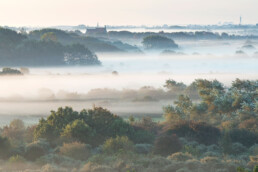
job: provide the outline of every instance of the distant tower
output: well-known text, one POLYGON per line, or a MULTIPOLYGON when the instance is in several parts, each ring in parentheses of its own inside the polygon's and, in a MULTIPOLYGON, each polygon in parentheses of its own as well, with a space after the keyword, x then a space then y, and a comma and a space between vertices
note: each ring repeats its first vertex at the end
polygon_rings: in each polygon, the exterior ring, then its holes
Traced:
POLYGON ((97 21, 97 29, 99 27, 99 23, 97 21))
POLYGON ((242 23, 242 17, 240 15, 240 20, 239 25, 243 24, 242 23))

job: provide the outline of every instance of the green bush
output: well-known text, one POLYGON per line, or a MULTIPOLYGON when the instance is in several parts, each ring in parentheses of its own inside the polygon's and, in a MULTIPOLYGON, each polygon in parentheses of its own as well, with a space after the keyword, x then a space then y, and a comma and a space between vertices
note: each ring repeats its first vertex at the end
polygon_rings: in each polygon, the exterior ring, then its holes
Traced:
POLYGON ((25 133, 26 129, 22 120, 18 119, 14 119, 16 120, 11 121, 9 126, 5 126, 3 129, 2 135, 5 137, 7 137, 10 141, 12 145, 17 146, 24 143, 25 141, 25 133))
POLYGON ((67 156, 74 159, 79 160, 86 160, 91 156, 91 152, 88 146, 85 144, 77 142, 72 142, 74 143, 64 143, 62 147, 61 147, 59 151, 61 152, 58 152, 62 155, 67 156))
POLYGON ((122 152, 120 151, 124 152, 133 151, 133 143, 127 138, 129 137, 123 136, 116 136, 118 137, 114 138, 107 139, 103 145, 103 151, 106 153, 113 153, 122 152))
POLYGON ((9 155, 11 148, 9 140, 5 137, 0 136, 0 158, 7 158, 9 155))
POLYGON ((233 143, 232 146, 232 154, 236 155, 240 155, 239 154, 247 152, 247 148, 240 143, 233 143))
POLYGON ((86 122, 90 127, 96 131, 96 137, 94 137, 94 141, 93 146, 97 146, 104 143, 105 140, 111 137, 121 136, 125 135, 129 137, 129 136, 133 134, 133 128, 126 122, 121 118, 113 114, 109 111, 103 108, 99 107, 94 107, 94 108, 87 111, 86 122))
POLYGON ((135 128, 136 129, 141 129, 147 131, 151 133, 156 134, 158 133, 160 127, 156 121, 155 123, 151 117, 147 117, 145 116, 143 117, 142 117, 140 121, 134 122, 133 125, 135 128))
POLYGON ((142 144, 146 143, 151 144, 154 142, 155 136, 155 135, 148 131, 146 131, 141 129, 139 130, 135 130, 133 134, 134 135, 130 137, 133 142, 137 144, 142 144))
POLYGON ((48 154, 43 156, 37 159, 36 164, 41 165, 41 166, 47 164, 56 164, 60 166, 61 167, 63 167, 69 169, 76 168, 80 167, 80 166, 82 162, 80 160, 76 160, 68 157, 66 156, 59 155, 57 154, 50 153, 48 154))
POLYGON ((233 129, 228 132, 230 138, 232 142, 236 142, 240 143, 245 146, 248 147, 250 147, 255 144, 258 144, 258 133, 256 133, 243 129, 233 129))
POLYGON ((154 145, 154 153, 157 154, 164 156, 167 156, 172 154, 176 152, 179 152, 182 148, 182 146, 177 136, 175 135, 163 135, 156 138, 154 145))
POLYGON ((44 140, 39 140, 37 141, 36 141, 27 145, 26 148, 24 157, 28 160, 33 161, 34 161, 42 156, 43 156, 49 152, 51 150, 50 147, 49 143, 44 140))
POLYGON ((175 134, 180 137, 184 137, 190 139, 190 140, 194 140, 200 143, 207 145, 215 144, 217 143, 220 136, 220 131, 219 129, 208 124, 204 122, 185 121, 181 121, 175 124, 167 124, 164 129, 165 129, 165 132, 169 134, 175 134))
POLYGON ((175 49, 179 47, 178 46, 173 40, 166 37, 165 37, 158 35, 152 35, 145 37, 142 42, 145 47, 148 48, 160 49, 160 48, 162 49, 171 48, 175 49))
POLYGON ((0 75, 23 75, 19 70, 10 68, 4 68, 3 68, 1 73, 0 71, 0 75))
POLYGON ((67 141, 77 141, 90 144, 93 137, 94 137, 95 133, 95 131, 90 127, 82 120, 77 120, 79 119, 75 120, 71 123, 67 125, 66 126, 62 133, 61 132, 61 137, 63 138, 67 141))
POLYGON ((57 140, 59 137, 59 133, 56 131, 54 126, 48 123, 48 121, 44 119, 41 119, 39 122, 39 123, 34 130, 33 133, 34 140, 37 140, 41 138, 47 139, 49 142, 53 142, 57 140))
POLYGON ((248 172, 250 171, 242 167, 237 167, 237 172, 248 172))
POLYGON ((151 144, 136 144, 134 147, 135 152, 142 154, 147 154, 151 152, 152 146, 151 144))
POLYGON ((258 165, 256 165, 253 170, 253 172, 258 172, 258 165))

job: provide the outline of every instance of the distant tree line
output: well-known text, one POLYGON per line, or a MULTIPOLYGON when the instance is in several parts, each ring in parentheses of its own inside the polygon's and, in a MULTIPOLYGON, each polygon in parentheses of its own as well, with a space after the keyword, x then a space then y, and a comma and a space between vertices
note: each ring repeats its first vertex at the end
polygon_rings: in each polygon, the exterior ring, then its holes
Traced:
POLYGON ((150 35, 152 36, 148 36, 144 38, 142 42, 145 47, 145 48, 150 49, 177 49, 178 47, 178 46, 173 40, 166 37, 165 37, 158 35, 150 35))
POLYGON ((67 32, 62 30, 54 29, 40 29, 42 30, 37 30, 31 31, 28 35, 29 38, 35 40, 39 40, 43 38, 48 39, 56 39, 65 45, 69 45, 71 44, 78 43, 83 45, 93 52, 108 52, 117 53, 136 52, 140 52, 140 50, 135 46, 130 45, 125 43, 123 43, 120 41, 114 41, 107 39, 92 37, 87 36, 82 33, 79 31, 71 32, 67 32))
POLYGON ((125 39, 140 39, 140 40, 148 36, 155 35, 159 35, 165 37, 172 38, 170 39, 187 40, 223 40, 223 39, 227 40, 242 39, 258 39, 258 36, 253 35, 247 36, 236 35, 232 34, 232 35, 225 32, 221 33, 216 33, 208 31, 204 31, 186 32, 162 32, 162 31, 158 33, 152 32, 140 32, 120 31, 109 31, 108 34, 110 38, 125 39))
POLYGON ((0 71, 0 75, 23 75, 23 73, 19 70, 5 67, 5 68, 2 69, 2 71, 0 71))
POLYGON ((44 66, 77 65, 99 65, 100 61, 98 60, 97 56, 84 46, 78 43, 68 44, 67 45, 63 44, 57 39, 55 34, 51 32, 43 34, 39 40, 34 39, 30 39, 28 35, 24 35, 11 30, 10 29, 0 28, 0 64, 3 66, 44 66))

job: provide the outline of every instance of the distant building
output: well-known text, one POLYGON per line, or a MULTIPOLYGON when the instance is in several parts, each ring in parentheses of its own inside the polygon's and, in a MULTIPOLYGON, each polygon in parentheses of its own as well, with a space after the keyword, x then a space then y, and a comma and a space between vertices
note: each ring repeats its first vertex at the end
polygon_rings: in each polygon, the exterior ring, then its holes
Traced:
POLYGON ((86 32, 87 37, 88 36, 99 37, 107 37, 107 31, 106 26, 104 27, 98 27, 98 26, 95 28, 88 28, 86 32))

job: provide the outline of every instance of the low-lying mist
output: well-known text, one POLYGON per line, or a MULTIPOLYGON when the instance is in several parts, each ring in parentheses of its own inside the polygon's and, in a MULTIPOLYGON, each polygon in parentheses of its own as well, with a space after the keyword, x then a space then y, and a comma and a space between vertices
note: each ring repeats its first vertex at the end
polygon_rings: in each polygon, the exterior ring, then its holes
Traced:
POLYGON ((91 67, 90 66, 62 67, 51 67, 37 68, 33 67, 29 68, 29 73, 22 76, 0 76, 0 115, 44 115, 48 114, 50 110, 55 109, 60 106, 71 106, 76 110, 95 105, 106 107, 119 115, 142 114, 155 114, 161 115, 162 111, 162 106, 172 102, 177 97, 166 94, 163 86, 166 80, 171 79, 188 84, 199 78, 211 80, 216 79, 226 85, 230 85, 235 78, 254 80, 258 78, 258 61, 257 54, 255 55, 256 49, 243 49, 242 46, 248 43, 256 47, 258 42, 253 41, 240 40, 242 41, 176 41, 181 47, 174 52, 163 55, 161 50, 147 51, 143 54, 138 55, 134 54, 97 54, 103 65, 91 67), (153 91, 143 95, 141 88, 145 86, 153 87, 153 91), (234 53, 240 50, 244 52, 240 54, 234 53))

